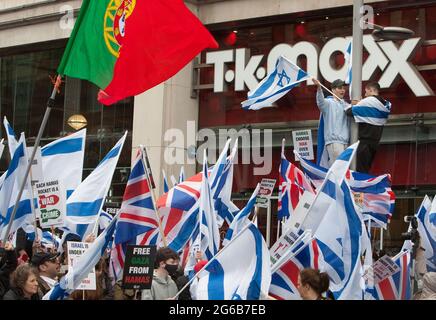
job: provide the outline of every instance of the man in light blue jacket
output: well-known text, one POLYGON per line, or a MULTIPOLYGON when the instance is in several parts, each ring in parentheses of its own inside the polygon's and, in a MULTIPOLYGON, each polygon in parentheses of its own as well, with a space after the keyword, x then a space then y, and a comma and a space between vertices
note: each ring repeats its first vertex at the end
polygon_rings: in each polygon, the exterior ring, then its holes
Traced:
POLYGON ((350 121, 345 112, 348 105, 343 99, 345 92, 345 82, 339 79, 332 82, 331 87, 332 92, 338 97, 333 96, 325 97, 324 96, 319 80, 313 79, 313 81, 317 86, 316 100, 318 108, 320 109, 324 119, 324 138, 329 160, 328 161, 329 166, 331 166, 338 156, 345 150, 349 143, 350 135, 350 121))

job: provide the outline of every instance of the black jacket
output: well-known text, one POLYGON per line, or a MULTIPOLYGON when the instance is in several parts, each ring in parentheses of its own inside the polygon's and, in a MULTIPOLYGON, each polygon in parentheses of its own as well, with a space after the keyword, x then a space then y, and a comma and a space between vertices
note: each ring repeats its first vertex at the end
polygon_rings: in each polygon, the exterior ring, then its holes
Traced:
POLYGON ((4 295, 3 300, 40 300, 38 294, 35 294, 29 299, 25 297, 21 289, 17 288, 12 288, 4 295))
POLYGON ((0 300, 9 289, 10 278, 10 274, 16 269, 17 265, 17 256, 15 250, 11 250, 13 251, 6 251, 3 261, 1 261, 0 266, 0 300))

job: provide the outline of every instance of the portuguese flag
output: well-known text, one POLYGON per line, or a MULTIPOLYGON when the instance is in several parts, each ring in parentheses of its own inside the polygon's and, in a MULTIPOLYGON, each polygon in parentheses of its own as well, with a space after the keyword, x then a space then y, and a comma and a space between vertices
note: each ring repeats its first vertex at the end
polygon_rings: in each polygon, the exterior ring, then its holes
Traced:
POLYGON ((217 48, 218 44, 210 33, 185 5, 182 0, 83 0, 82 7, 58 69, 59 74, 91 81, 101 89, 99 93, 98 100, 105 105, 109 105, 127 97, 139 94, 155 86, 173 76, 205 48, 217 48))

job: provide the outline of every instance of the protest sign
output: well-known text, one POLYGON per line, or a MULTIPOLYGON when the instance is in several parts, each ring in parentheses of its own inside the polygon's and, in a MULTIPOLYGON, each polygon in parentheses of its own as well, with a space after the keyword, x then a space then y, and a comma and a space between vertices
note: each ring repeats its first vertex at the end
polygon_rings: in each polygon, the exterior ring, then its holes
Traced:
MULTIPOLYGON (((302 157, 308 160, 313 160, 314 158, 312 135, 311 130, 299 130, 297 131, 292 131, 294 150, 302 157)), ((296 157, 295 161, 299 161, 300 160, 296 157)))
MULTIPOLYGON (((88 250, 92 243, 78 242, 73 242, 67 241, 68 265, 68 271, 71 272, 74 268, 75 265, 80 257, 88 250)), ((95 266, 85 279, 83 279, 79 286, 75 288, 70 288, 77 290, 96 290, 96 281, 95 266)))
POLYGON ((152 283, 155 259, 156 257, 156 246, 147 246, 129 245, 127 248, 127 252, 125 258, 123 273, 122 286, 125 289, 133 289, 137 290, 150 289, 152 283))
POLYGON ((35 183, 35 195, 38 201, 38 211, 40 220, 40 224, 42 228, 46 228, 51 226, 55 226, 62 225, 64 221, 66 206, 66 199, 65 192, 57 179, 52 181, 42 182, 35 183))
POLYGON ((267 179, 263 178, 261 182, 259 191, 258 195, 256 199, 256 206, 266 208, 268 207, 268 201, 272 194, 276 181, 276 179, 267 179))

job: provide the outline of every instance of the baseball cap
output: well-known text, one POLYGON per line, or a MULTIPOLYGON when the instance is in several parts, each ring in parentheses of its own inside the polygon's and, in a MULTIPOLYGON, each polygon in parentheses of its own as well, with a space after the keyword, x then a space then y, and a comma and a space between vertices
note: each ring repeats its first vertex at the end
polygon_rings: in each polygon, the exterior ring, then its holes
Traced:
POLYGON ((331 87, 332 89, 337 88, 339 88, 345 86, 346 84, 343 80, 337 79, 333 81, 331 85, 331 87))
POLYGON ((38 252, 32 255, 31 264, 37 267, 48 261, 50 261, 54 262, 59 255, 58 253, 40 252, 38 252))

